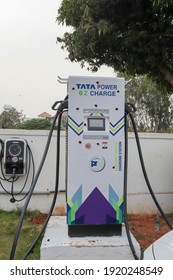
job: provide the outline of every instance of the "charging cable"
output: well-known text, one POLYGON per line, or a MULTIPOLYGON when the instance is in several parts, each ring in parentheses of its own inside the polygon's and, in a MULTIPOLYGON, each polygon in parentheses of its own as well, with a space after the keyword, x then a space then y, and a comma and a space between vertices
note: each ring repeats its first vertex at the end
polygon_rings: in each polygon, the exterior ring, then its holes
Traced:
MULTIPOLYGON (((133 128, 135 135, 136 142, 138 150, 139 157, 143 173, 148 189, 153 200, 155 204, 165 221, 170 229, 171 230, 173 229, 172 225, 170 223, 167 218, 156 197, 153 191, 147 174, 144 162, 142 151, 141 147, 138 133, 135 122, 132 111, 129 115, 132 123, 133 128)), ((131 104, 130 105, 131 107, 131 104)))
POLYGON ((127 117, 131 112, 131 108, 127 105, 129 104, 125 104, 125 144, 124 148, 125 152, 124 153, 124 221, 127 237, 131 251, 135 260, 142 260, 143 258, 143 253, 141 249, 140 256, 140 258, 138 255, 133 244, 131 235, 128 222, 127 205, 127 184, 128 166, 128 132, 127 117))
POLYGON ((15 256, 16 249, 20 233, 24 219, 27 208, 31 198, 36 185, 41 172, 47 155, 49 148, 53 132, 57 119, 60 113, 62 113, 65 108, 67 108, 68 104, 68 98, 66 95, 66 98, 60 104, 57 108, 57 110, 51 126, 48 137, 43 155, 41 161, 34 179, 30 189, 24 205, 19 221, 16 231, 12 246, 11 252, 10 255, 10 260, 13 260, 15 256))
POLYGON ((55 186, 55 190, 52 203, 47 217, 42 227, 42 228, 32 244, 22 259, 26 259, 31 252, 33 252, 34 249, 38 241, 42 235, 49 221, 53 211, 56 201, 58 193, 59 182, 59 178, 60 158, 60 133, 61 123, 62 113, 60 113, 58 118, 57 133, 57 143, 56 160, 56 175, 55 186))

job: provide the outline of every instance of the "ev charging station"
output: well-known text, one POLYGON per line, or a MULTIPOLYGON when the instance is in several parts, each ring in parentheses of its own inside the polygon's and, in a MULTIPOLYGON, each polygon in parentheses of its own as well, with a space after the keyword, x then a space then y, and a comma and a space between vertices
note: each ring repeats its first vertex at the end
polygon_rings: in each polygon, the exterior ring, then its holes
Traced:
MULTIPOLYGON (((125 232, 124 221, 124 193, 125 137, 125 82, 124 78, 107 77, 93 77, 69 76, 68 81, 68 118, 67 141, 66 195, 66 202, 67 206, 66 217, 51 217, 42 242, 41 251, 41 259, 133 259, 128 239, 125 232)), ((132 235, 136 250, 140 253, 139 245, 132 235)))
POLYGON ((67 220, 69 236, 98 235, 121 235, 121 228, 123 221, 123 192, 124 170, 124 100, 125 82, 124 78, 88 77, 84 77, 70 76, 68 80, 68 128, 67 163, 67 220))
MULTIPOLYGON (((15 252, 25 213, 44 163, 48 150, 54 126, 58 117, 57 155, 58 165, 59 165, 60 132, 61 116, 63 111, 68 109, 68 116, 66 168, 66 199, 67 213, 66 217, 51 217, 58 193, 58 181, 59 171, 57 171, 56 178, 55 192, 50 211, 41 231, 30 248, 24 256, 24 260, 32 250, 43 232, 46 228, 41 248, 41 259, 142 259, 143 255, 141 251, 138 243, 129 231, 127 217, 127 163, 128 145, 127 124, 126 115, 130 116, 136 139, 140 161, 144 177, 150 193, 157 207, 171 230, 172 226, 167 219, 153 192, 146 172, 138 135, 133 116, 135 109, 132 104, 125 104, 125 82, 124 78, 109 77, 93 77, 71 76, 68 79, 68 94, 64 100, 56 102, 51 108, 57 111, 54 118, 41 163, 32 184, 21 215, 14 240, 11 252, 10 259, 14 259, 15 252)), ((13 161, 22 159, 25 162, 25 155, 20 153, 20 146, 24 147, 26 143, 12 143, 10 138, 6 143, 4 155, 5 155, 5 160, 4 164, 5 168, 9 167, 13 175, 14 168, 13 161), (8 164, 6 160, 11 160, 8 164)), ((22 176, 25 170, 25 165, 19 174, 22 176)), ((6 175, 10 171, 6 170, 6 175)))
MULTIPOLYGON (((133 259, 133 257, 125 230, 124 223, 124 187, 125 165, 125 78, 107 77, 93 77, 69 76, 68 81, 68 116, 66 168, 66 202, 67 206, 66 217, 51 217, 44 237, 42 241, 41 252, 41 259, 133 259)), ((140 255, 139 245, 132 235, 134 246, 140 255)))

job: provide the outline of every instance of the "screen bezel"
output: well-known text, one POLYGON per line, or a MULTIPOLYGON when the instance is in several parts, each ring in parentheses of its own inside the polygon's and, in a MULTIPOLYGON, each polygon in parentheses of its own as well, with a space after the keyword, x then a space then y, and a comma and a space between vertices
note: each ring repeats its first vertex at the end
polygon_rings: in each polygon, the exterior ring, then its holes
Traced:
POLYGON ((87 119, 87 125, 88 131, 105 131, 105 118, 103 117, 90 117, 88 118, 87 119), (103 124, 102 126, 91 126, 91 121, 94 120, 98 120, 96 121, 100 120, 104 123, 103 124))

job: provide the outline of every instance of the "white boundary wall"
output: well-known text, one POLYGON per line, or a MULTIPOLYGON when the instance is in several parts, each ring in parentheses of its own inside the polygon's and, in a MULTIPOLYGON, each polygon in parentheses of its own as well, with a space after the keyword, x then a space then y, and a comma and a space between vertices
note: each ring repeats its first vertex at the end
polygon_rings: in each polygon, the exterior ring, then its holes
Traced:
MULTIPOLYGON (((140 133, 139 135, 147 172, 154 192, 160 204, 165 212, 173 212, 173 134, 162 134, 140 133)), ((133 213, 155 213, 157 210, 151 198, 143 177, 138 155, 134 135, 133 133, 129 133, 129 150, 128 173, 128 212, 133 213)), ((43 212, 48 212, 52 201, 55 183, 56 150, 56 130, 53 135, 47 158, 40 177, 36 186, 34 194, 29 205, 29 209, 37 209, 43 212)), ((31 130, 0 130, 0 138, 3 140, 13 137, 17 137, 26 139, 33 153, 36 169, 37 170, 40 163, 49 132, 40 130, 35 131, 31 130)), ((61 192, 58 197, 55 209, 55 214, 57 207, 65 206, 65 193, 61 193, 65 190, 65 132, 61 132, 61 146, 60 169, 59 189, 61 192)), ((24 202, 12 204, 10 201, 10 196, 4 193, 4 192, 0 186, 0 209, 9 210, 13 209, 17 207, 22 207, 24 202)), ((23 184, 25 178, 21 178, 14 184, 14 191, 19 191, 23 184)), ((5 184, 6 189, 10 191, 11 185, 9 184, 5 184)), ((28 187, 26 189, 27 192, 28 187)))

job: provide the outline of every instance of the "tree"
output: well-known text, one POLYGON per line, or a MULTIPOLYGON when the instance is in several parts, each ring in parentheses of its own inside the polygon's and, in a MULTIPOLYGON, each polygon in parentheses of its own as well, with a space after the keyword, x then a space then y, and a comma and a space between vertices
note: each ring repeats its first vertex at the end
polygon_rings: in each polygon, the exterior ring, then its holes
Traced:
POLYGON ((28 120, 22 123, 15 127, 19 129, 36 130, 49 130, 51 126, 51 120, 47 118, 45 119, 40 119, 34 118, 30 120, 28 120))
MULTIPOLYGON (((154 82, 147 78, 147 76, 137 76, 130 79, 128 84, 126 86, 126 101, 134 104, 137 110, 135 116, 137 127, 139 131, 156 132, 168 132, 172 130, 173 118, 173 107, 172 98, 167 92, 163 92, 162 88, 161 88, 154 82)), ((126 76, 127 81, 130 78, 126 76)))
POLYGON ((22 111, 20 112, 18 111, 13 107, 9 105, 4 105, 3 110, 3 111, 0 115, 0 127, 5 129, 9 128, 13 128, 16 125, 22 122, 24 118, 22 111))
MULTIPOLYGON (((17 125, 15 128, 19 129, 34 130, 48 130, 50 129, 52 124, 52 120, 50 118, 42 119, 37 118, 33 118, 17 125)), ((62 116, 61 125, 61 130, 65 130, 66 128, 67 123, 67 119, 66 115, 64 116, 62 116)), ((54 130, 58 129, 57 128, 57 125, 55 125, 54 130)))
POLYGON ((83 67, 87 62, 90 68, 95 72, 102 65, 113 67, 115 71, 126 72, 132 75, 148 75, 158 82, 168 90, 172 91, 173 83, 173 0, 93 0, 63 0, 61 6, 58 11, 57 21, 62 24, 73 27, 72 32, 66 32, 62 38, 58 37, 57 41, 61 43, 63 48, 67 49, 68 53, 68 58, 72 61, 80 62, 83 67))

